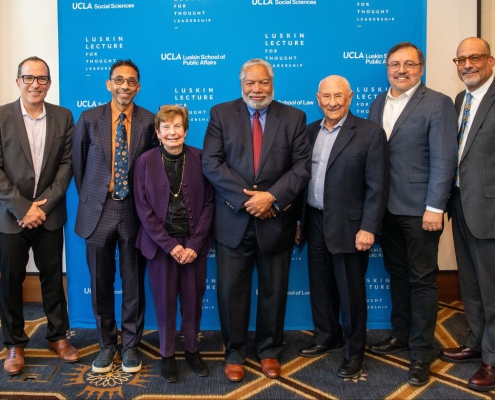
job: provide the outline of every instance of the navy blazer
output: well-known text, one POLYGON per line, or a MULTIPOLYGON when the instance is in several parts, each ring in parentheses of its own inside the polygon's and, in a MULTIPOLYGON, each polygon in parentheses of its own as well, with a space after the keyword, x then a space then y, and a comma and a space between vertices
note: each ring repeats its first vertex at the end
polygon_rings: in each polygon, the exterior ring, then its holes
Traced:
MULTIPOLYGON (((98 107, 84 111, 81 115, 74 130, 72 159, 75 184, 79 195, 79 202, 75 228, 76 234, 87 239, 93 232, 100 218, 107 194, 111 178, 112 144, 112 132, 111 105, 108 103, 98 107)), ((129 162, 129 174, 130 196, 132 201, 134 196, 133 191, 134 161, 145 151, 157 146, 158 142, 154 129, 154 114, 134 104, 132 119, 129 162)), ((139 220, 135 211, 133 200, 133 216, 138 227, 139 220)))
MULTIPOLYGON (((472 234, 479 239, 495 239, 495 233, 495 102, 495 80, 481 101, 467 136, 465 147, 459 163, 460 191, 463 210, 466 222, 472 234)), ((458 113, 462 112, 461 108, 465 95, 465 90, 457 95, 455 105, 458 113)))
MULTIPOLYGON (((356 233, 362 229, 375 235, 379 233, 382 220, 385 213, 389 191, 389 162, 386 135, 383 129, 375 123, 355 116, 350 111, 339 132, 330 154, 325 175, 323 220, 325 241, 328 251, 333 254, 358 252, 355 246, 356 233)), ((311 144, 314 145, 320 129, 321 119, 308 125, 307 130, 311 144)), ((305 222, 301 230, 305 230, 305 222)))
MULTIPOLYGON (((170 196, 170 183, 163 164, 160 149, 154 148, 141 155, 136 162, 134 180, 134 188, 136 207, 141 224, 136 243, 137 247, 147 259, 153 259, 159 247, 168 254, 179 244, 175 238, 170 236, 165 229, 165 224, 170 196)), ((186 161, 182 183, 182 191, 189 221, 190 236, 183 247, 194 249, 198 256, 203 256, 208 252, 212 244, 211 226, 213 218, 214 196, 213 188, 202 172, 201 162, 202 154, 200 149, 186 145, 186 161)))
POLYGON ((17 221, 23 218, 32 205, 33 201, 48 199, 47 203, 40 207, 46 214, 46 220, 42 225, 48 230, 54 230, 63 226, 67 220, 66 203, 66 192, 72 178, 72 166, 71 162, 72 138, 74 123, 71 110, 45 102, 46 116, 46 132, 45 147, 35 200, 33 196, 35 184, 35 174, 30 147, 19 100, 0 107, 0 232, 10 234, 20 233, 24 229, 18 225, 17 221))
POLYGON ((277 217, 265 220, 256 219, 256 230, 258 244, 263 252, 279 251, 293 245, 294 241, 297 215, 293 202, 310 180, 310 167, 311 149, 306 133, 306 117, 304 112, 276 101, 272 102, 268 108, 258 171, 258 175, 254 177, 252 138, 250 116, 245 102, 242 98, 214 106, 210 112, 210 119, 204 140, 203 153, 203 172, 214 186, 216 199, 214 223, 214 235, 219 242, 231 248, 237 247, 241 241, 249 223, 250 214, 245 211, 244 204, 249 198, 242 189, 268 191, 276 198, 279 208, 277 217))
MULTIPOLYGON (((445 209, 457 165, 457 118, 452 100, 444 94, 431 90, 421 83, 418 87, 395 123, 388 142, 390 161, 390 192, 388 204, 388 210, 394 215, 423 216, 427 205, 441 210, 445 209)), ((383 125, 382 119, 387 91, 376 98, 371 105, 368 118, 381 126, 383 125)))

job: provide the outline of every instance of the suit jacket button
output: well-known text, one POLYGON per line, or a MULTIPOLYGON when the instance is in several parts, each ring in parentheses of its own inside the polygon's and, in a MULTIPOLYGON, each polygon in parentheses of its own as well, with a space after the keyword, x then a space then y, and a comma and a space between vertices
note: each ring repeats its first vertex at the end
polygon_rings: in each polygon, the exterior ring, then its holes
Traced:
POLYGON ((259 186, 255 184, 254 186, 253 184, 253 189, 255 189, 255 191, 258 187, 259 186))

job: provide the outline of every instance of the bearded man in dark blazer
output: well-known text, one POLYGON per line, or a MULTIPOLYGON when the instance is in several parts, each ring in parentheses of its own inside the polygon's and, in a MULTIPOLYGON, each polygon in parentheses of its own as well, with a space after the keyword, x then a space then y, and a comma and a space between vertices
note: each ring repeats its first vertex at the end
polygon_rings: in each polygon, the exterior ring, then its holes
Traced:
POLYGON ((133 189, 134 162, 141 154, 158 145, 154 129, 154 114, 136 105, 133 100, 140 90, 140 75, 138 67, 130 60, 119 60, 112 65, 106 85, 112 96, 110 103, 82 112, 74 131, 73 167, 75 184, 79 195, 79 203, 74 232, 86 240, 86 255, 91 277, 92 306, 96 321, 98 339, 101 350, 91 366, 94 373, 105 373, 111 370, 117 351, 118 328, 116 323, 114 306, 115 302, 114 285, 116 269, 115 252, 118 244, 120 274, 122 281, 122 302, 121 351, 123 372, 138 373, 142 364, 137 349, 144 328, 144 285, 145 259, 135 245, 140 224, 135 207, 133 189), (125 139, 126 144, 120 145, 117 136, 119 129, 125 139), (118 189, 116 184, 121 175, 125 178, 118 189), (122 167, 123 155, 127 155, 127 165, 122 167), (121 156, 117 155, 119 147, 124 149, 121 156))
POLYGON ((458 168, 453 191, 450 199, 455 249, 462 297, 466 319, 470 328, 468 337, 460 347, 442 349, 440 357, 445 361, 456 363, 481 363, 477 371, 468 381, 468 387, 482 392, 495 390, 495 220, 495 83, 492 70, 495 64, 495 59, 491 54, 490 46, 485 40, 478 38, 467 38, 459 44, 455 61, 459 78, 465 83, 467 89, 456 96, 455 104, 459 119, 459 139, 458 168))
POLYGON ((29 258, 29 249, 33 250, 34 260, 39 272, 43 306, 48 321, 46 338, 50 349, 56 352, 64 362, 74 362, 79 360, 79 353, 67 340, 69 325, 63 282, 62 260, 63 256, 63 226, 67 220, 66 205, 66 191, 72 177, 71 156, 74 121, 71 113, 68 109, 44 102, 51 85, 50 71, 46 62, 37 57, 30 57, 19 64, 16 81, 21 93, 20 100, 0 107, 0 311, 4 344, 8 351, 4 365, 5 372, 10 375, 18 374, 25 370, 24 351, 29 339, 24 330, 23 303, 23 282, 26 276, 26 268, 29 258))
POLYGON ((263 373, 270 378, 277 378, 281 375, 278 359, 283 347, 283 331, 286 305, 289 267, 296 228, 296 210, 293 203, 309 181, 311 149, 306 134, 306 118, 303 112, 273 100, 273 70, 270 64, 260 59, 251 59, 242 66, 240 74, 242 98, 215 106, 211 110, 203 151, 203 172, 214 186, 216 194, 214 224, 214 235, 217 241, 218 285, 218 300, 226 360, 225 375, 230 381, 237 382, 243 380, 246 355, 252 274, 255 261, 258 268, 258 303, 256 327, 256 352, 261 361, 263 373))
POLYGON ((353 95, 348 80, 339 76, 329 76, 320 82, 317 95, 317 101, 325 117, 308 125, 307 132, 313 146, 312 161, 312 176, 306 195, 305 211, 302 225, 303 237, 307 236, 310 285, 310 296, 314 327, 313 343, 300 349, 298 354, 304 357, 315 357, 325 354, 345 350, 338 376, 344 378, 353 378, 361 375, 366 341, 367 310, 365 280, 369 257, 369 250, 379 232, 388 199, 389 183, 389 167, 387 143, 384 130, 373 122, 354 116, 349 110, 353 95), (339 320, 342 314, 342 326, 339 320))

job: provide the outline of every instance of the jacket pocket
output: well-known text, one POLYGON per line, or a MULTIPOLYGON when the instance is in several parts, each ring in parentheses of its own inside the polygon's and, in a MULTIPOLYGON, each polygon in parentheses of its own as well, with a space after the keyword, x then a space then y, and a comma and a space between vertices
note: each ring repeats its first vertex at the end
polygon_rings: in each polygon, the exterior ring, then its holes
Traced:
POLYGON ((363 210, 349 210, 349 219, 352 220, 358 220, 362 219, 363 210))
POLYGON ((414 183, 421 183, 428 182, 430 177, 429 174, 422 174, 418 173, 416 174, 409 174, 409 182, 414 183))

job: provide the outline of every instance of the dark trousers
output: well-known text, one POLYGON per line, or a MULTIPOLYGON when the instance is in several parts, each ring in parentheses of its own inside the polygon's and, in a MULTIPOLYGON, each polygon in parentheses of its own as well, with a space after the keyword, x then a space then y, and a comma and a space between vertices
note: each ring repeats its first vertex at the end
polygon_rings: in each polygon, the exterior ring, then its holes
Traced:
MULTIPOLYGON (((206 283, 206 255, 196 258, 192 263, 183 265, 176 262, 174 258, 159 248, 154 259, 148 261, 148 270, 157 318, 160 343, 160 352, 163 357, 169 357, 175 354, 176 321, 177 309, 177 296, 180 300, 180 310, 182 318, 181 328, 183 348, 187 351, 193 353, 197 351, 199 347, 198 336, 202 311, 203 299, 206 283)), ((186 238, 177 238, 180 244, 185 246, 186 238)))
POLYGON ((469 335, 464 344, 468 347, 482 352, 482 359, 487 365, 495 366, 495 239, 479 239, 473 236, 464 217, 460 194, 456 191, 452 198, 453 214, 453 233, 460 285, 466 320, 470 329, 469 335))
POLYGON ((343 341, 343 334, 345 335, 346 341, 345 359, 352 360, 363 358, 366 342, 366 331, 367 311, 365 278, 369 257, 369 251, 343 254, 333 254, 328 251, 325 240, 322 212, 309 207, 308 216, 308 252, 311 306, 314 325, 314 342, 319 345, 330 346, 335 345, 343 341), (342 312, 342 326, 339 321, 340 312, 342 312))
POLYGON ((144 324, 144 276, 146 261, 135 245, 138 229, 132 217, 131 201, 128 197, 122 201, 106 200, 99 222, 94 232, 86 240, 86 255, 91 277, 91 285, 92 305, 97 325, 97 333, 100 347, 117 344, 117 337, 118 333, 115 316, 115 309, 114 285, 116 270, 116 247, 118 243, 120 275, 122 282, 122 313, 121 336, 123 349, 137 346, 141 338, 144 324))
POLYGON ((431 363, 437 356, 433 346, 438 306, 438 291, 436 279, 438 271, 438 245, 441 231, 432 232, 426 231, 422 228, 422 217, 393 215, 387 210, 383 221, 381 242, 384 255, 385 266, 390 275, 392 304, 391 322, 393 326, 393 335, 404 341, 408 341, 411 350, 410 359, 431 363))
POLYGON ((255 261, 258 268, 258 297, 255 340, 257 356, 261 359, 272 358, 278 358, 282 350, 283 344, 283 334, 286 306, 288 283, 288 275, 292 250, 292 246, 282 251, 271 253, 262 253, 257 243, 254 217, 252 217, 242 241, 235 250, 217 242, 217 277, 218 301, 223 339, 226 348, 225 357, 227 363, 243 364, 246 358, 248 328, 250 311, 252 275, 255 261))
POLYGON ((1 274, 0 293, 0 306, 2 329, 5 348, 20 347, 25 348, 29 340, 24 330, 23 303, 23 285, 26 275, 26 268, 29 258, 29 249, 33 250, 34 260, 39 273, 43 306, 48 321, 46 339, 50 341, 57 341, 66 337, 66 333, 69 328, 67 305, 63 285, 62 259, 63 249, 63 227, 50 232, 42 226, 32 229, 25 228, 19 234, 10 234, 0 233, 0 270, 1 274))

